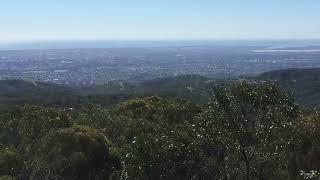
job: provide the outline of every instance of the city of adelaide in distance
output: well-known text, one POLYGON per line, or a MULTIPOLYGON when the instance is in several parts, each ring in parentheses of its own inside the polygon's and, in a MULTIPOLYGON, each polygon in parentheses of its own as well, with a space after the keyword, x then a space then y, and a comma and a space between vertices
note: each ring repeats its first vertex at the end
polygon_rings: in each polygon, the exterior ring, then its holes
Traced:
POLYGON ((199 1, 184 0, 140 1, 125 0, 121 1, 102 0, 34 1, 4 0, 0 8, 0 180, 305 180, 320 180, 320 1, 275 0, 263 1, 248 0, 238 1, 203 0, 199 1))

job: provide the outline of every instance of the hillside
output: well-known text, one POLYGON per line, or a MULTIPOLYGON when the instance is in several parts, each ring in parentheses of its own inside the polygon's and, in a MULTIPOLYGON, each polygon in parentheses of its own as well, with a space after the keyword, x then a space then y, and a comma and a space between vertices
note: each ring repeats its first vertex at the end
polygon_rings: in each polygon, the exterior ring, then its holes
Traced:
POLYGON ((121 91, 117 90, 117 86, 110 86, 106 85, 102 87, 99 86, 95 88, 73 88, 51 83, 39 82, 35 81, 13 80, 0 80, 0 106, 5 107, 17 105, 29 104, 51 106, 64 107, 68 108, 71 107, 80 107, 84 105, 93 104, 98 104, 106 106, 113 105, 125 100, 129 99, 131 95, 126 94, 121 91))
MULTIPOLYGON (((139 97, 157 95, 162 97, 181 98, 189 100, 197 104, 206 104, 211 88, 218 84, 228 84, 234 80, 215 80, 199 75, 182 75, 178 76, 161 78, 145 81, 139 84, 132 84, 128 82, 116 81, 109 82, 105 84, 94 87, 80 88, 71 88, 55 84, 40 82, 17 80, 6 80, 0 81, 0 105, 6 106, 11 105, 23 104, 27 103, 32 104, 50 105, 66 107, 71 107, 80 106, 86 104, 98 104, 106 106, 112 105, 134 97, 139 97)), ((320 104, 320 68, 313 68, 311 69, 290 69, 266 72, 256 77, 248 79, 255 81, 270 80, 293 95, 298 103, 304 105, 316 105, 320 104)))
POLYGON ((298 102, 302 104, 309 105, 315 105, 320 104, 320 68, 312 68, 308 69, 289 69, 273 71, 267 72, 260 75, 257 79, 270 80, 274 82, 281 87, 293 94, 298 102))
MULTIPOLYGON (((106 94, 110 95, 117 94, 124 94, 138 96, 158 95, 164 97, 177 97, 187 99, 193 102, 202 104, 205 103, 212 87, 218 84, 229 84, 234 80, 228 79, 212 79, 198 75, 182 75, 180 76, 159 78, 142 82, 142 83, 135 85, 128 83, 121 83, 121 87, 118 83, 113 82, 105 85, 96 87, 87 91, 90 95, 99 94, 106 94)), ((243 78, 255 81, 270 80, 293 95, 298 103, 304 105, 316 105, 320 104, 320 68, 311 68, 309 69, 286 69, 267 72, 253 78, 243 78)))
POLYGON ((0 80, 0 105, 6 105, 23 104, 28 103, 48 105, 49 104, 54 104, 64 106, 74 101, 76 97, 76 93, 70 88, 56 84, 40 82, 33 81, 15 80, 0 80))
POLYGON ((194 102, 202 103, 206 101, 208 97, 209 93, 209 87, 215 82, 206 77, 198 75, 182 75, 180 76, 162 78, 146 81, 140 84, 136 89, 136 93, 140 95, 157 95, 167 97, 177 97, 186 99, 190 100, 194 102))
POLYGON ((198 75, 183 75, 179 76, 158 78, 151 80, 145 81, 141 83, 137 84, 133 84, 126 82, 111 82, 91 88, 84 88, 80 90, 83 95, 113 95, 117 94, 126 95, 130 95, 138 97, 145 96, 149 96, 156 95, 164 97, 176 97, 190 100, 196 103, 205 103, 207 99, 209 94, 209 90, 212 85, 219 82, 219 80, 212 80, 206 77, 198 75))

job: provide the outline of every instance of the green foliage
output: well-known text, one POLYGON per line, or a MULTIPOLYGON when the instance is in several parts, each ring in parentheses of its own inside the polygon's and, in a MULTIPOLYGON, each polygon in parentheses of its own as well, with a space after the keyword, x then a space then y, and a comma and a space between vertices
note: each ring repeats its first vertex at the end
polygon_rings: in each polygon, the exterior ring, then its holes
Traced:
MULTIPOLYGON (((300 121, 298 121, 294 124, 294 128, 295 132, 293 134, 292 140, 292 144, 289 153, 289 158, 288 162, 289 162, 288 166, 290 175, 294 177, 304 176, 307 177, 314 177, 319 176, 318 172, 320 172, 320 116, 317 110, 313 111, 315 112, 307 113, 300 117, 300 121)), ((315 178, 308 178, 311 179, 317 179, 315 178)))
POLYGON ((12 175, 13 176, 19 173, 22 167, 22 159, 18 153, 15 150, 7 148, 1 148, 0 151, 0 176, 8 175, 12 175))
POLYGON ((320 115, 318 111, 315 111, 315 112, 307 114, 301 117, 300 116, 301 120, 295 123, 296 128, 295 126, 296 134, 295 132, 296 138, 294 139, 296 144, 305 145, 303 146, 311 147, 315 149, 320 150, 320 115))
POLYGON ((264 73, 259 76, 258 79, 269 80, 273 81, 280 87, 286 90, 294 95, 295 99, 299 104, 304 105, 319 105, 320 101, 319 87, 320 85, 320 68, 300 69, 286 69, 273 71, 264 73))
POLYGON ((159 121, 161 120, 166 123, 171 123, 174 125, 183 121, 192 119, 192 116, 196 113, 200 112, 200 109, 196 106, 187 102, 179 100, 174 100, 163 99, 157 96, 148 97, 137 99, 133 99, 120 104, 113 109, 114 113, 119 116, 124 116, 135 119, 145 119, 149 121, 159 121))
POLYGON ((197 145, 196 140, 191 131, 193 117, 201 111, 198 107, 182 101, 162 99, 158 97, 149 97, 151 98, 136 99, 130 100, 117 106, 114 111, 117 117, 122 117, 127 123, 128 130, 126 136, 128 141, 123 145, 122 152, 124 168, 122 172, 122 179, 165 179, 170 178, 177 179, 189 179, 201 174, 205 157, 202 156, 201 150, 197 145))
POLYGON ((50 83, 38 82, 34 81, 12 80, 0 80, 0 105, 6 106, 21 105, 27 103, 27 104, 48 105, 69 106, 76 103, 79 98, 77 93, 71 88, 60 85, 50 83))
POLYGON ((20 138, 18 126, 19 122, 18 118, 16 116, 18 110, 14 108, 10 109, 0 109, 0 147, 3 146, 17 146, 20 142, 20 138))
POLYGON ((112 141, 115 145, 119 147, 119 152, 122 158, 123 169, 120 173, 123 179, 137 179, 150 178, 154 179, 161 178, 190 178, 194 176, 199 175, 203 168, 203 163, 206 157, 202 157, 201 150, 197 145, 194 135, 191 133, 193 117, 202 111, 199 107, 184 101, 172 99, 163 99, 157 96, 129 100, 120 104, 109 110, 102 107, 97 107, 89 109, 80 114, 78 123, 91 125, 101 129, 112 141))
POLYGON ((16 180, 17 178, 10 176, 1 176, 0 174, 0 180, 16 180))
POLYGON ((111 139, 113 143, 119 145, 130 142, 136 134, 139 134, 143 132, 148 132, 152 133, 155 128, 158 128, 163 125, 170 126, 175 126, 191 120, 195 114, 199 113, 202 110, 197 106, 187 102, 179 100, 164 99, 156 96, 151 97, 140 98, 129 100, 110 109, 99 106, 95 106, 91 108, 86 109, 79 113, 77 120, 77 123, 100 129, 111 139))
POLYGON ((137 94, 148 95, 158 95, 158 96, 175 98, 177 97, 181 98, 186 99, 194 103, 202 104, 206 104, 208 99, 211 85, 217 83, 222 83, 218 80, 211 80, 206 77, 198 75, 180 75, 180 76, 160 78, 146 81, 137 86, 135 91, 137 94))
POLYGON ((255 85, 242 81, 229 88, 217 88, 213 91, 213 95, 208 105, 208 109, 199 116, 198 127, 198 136, 205 140, 208 146, 216 145, 220 146, 220 153, 224 155, 225 174, 230 177, 240 174, 248 179, 255 177, 261 178, 270 176, 270 173, 282 168, 279 163, 285 150, 286 144, 283 133, 291 129, 291 124, 295 121, 297 114, 297 110, 293 101, 285 92, 278 89, 274 86, 270 84, 255 85))
MULTIPOLYGON (((145 92, 134 90, 134 95, 101 96, 91 95, 79 101, 75 108, 55 107, 27 105, 17 108, 10 107, 0 110, 0 179, 126 179, 194 179, 280 179, 297 178, 302 169, 305 173, 319 171, 320 164, 318 160, 320 156, 320 129, 319 116, 316 110, 311 109, 307 112, 300 112, 293 100, 286 92, 269 83, 256 83, 243 81, 214 88, 207 107, 201 108, 194 104, 184 100, 154 96, 125 100, 140 93, 152 93, 168 97, 183 97, 193 101, 199 98, 202 104, 204 101, 197 94, 207 98, 207 86, 211 84, 207 79, 196 76, 177 77, 178 94, 174 94, 173 82, 157 80, 141 85, 147 87, 145 92), (197 85, 196 89, 184 88, 197 85), (114 102, 118 105, 107 107, 114 102)), ((103 93, 105 87, 100 87, 99 93, 103 93)), ((115 94, 117 86, 112 86, 115 94)))
POLYGON ((28 162, 28 169, 30 172, 30 179, 36 179, 81 179, 108 178, 114 169, 119 167, 119 160, 110 153, 110 146, 106 137, 94 129, 82 126, 74 126, 69 128, 53 131, 51 132, 43 138, 35 150, 35 154, 28 162))
POLYGON ((19 129, 20 134, 25 142, 23 143, 28 143, 31 141, 33 141, 41 138, 47 133, 51 130, 59 129, 67 127, 71 127, 72 123, 71 115, 64 110, 62 110, 55 108, 46 108, 39 106, 24 106, 21 110, 20 118, 18 127, 19 129))

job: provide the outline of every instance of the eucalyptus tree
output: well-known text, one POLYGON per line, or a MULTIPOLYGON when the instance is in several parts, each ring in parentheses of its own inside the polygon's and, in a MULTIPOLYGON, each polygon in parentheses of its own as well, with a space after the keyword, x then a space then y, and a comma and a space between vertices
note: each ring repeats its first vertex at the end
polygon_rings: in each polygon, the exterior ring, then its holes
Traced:
POLYGON ((255 177, 261 179, 265 176, 272 177, 281 166, 281 162, 286 162, 280 159, 285 157, 286 148, 288 144, 286 138, 286 132, 290 133, 292 129, 292 122, 294 122, 297 116, 297 107, 291 97, 284 91, 269 83, 264 83, 260 84, 244 81, 240 81, 229 87, 218 87, 214 88, 212 96, 209 101, 207 109, 199 116, 196 126, 199 139, 203 140, 209 150, 219 152, 212 154, 221 156, 220 161, 225 179, 237 176, 249 180, 255 177))

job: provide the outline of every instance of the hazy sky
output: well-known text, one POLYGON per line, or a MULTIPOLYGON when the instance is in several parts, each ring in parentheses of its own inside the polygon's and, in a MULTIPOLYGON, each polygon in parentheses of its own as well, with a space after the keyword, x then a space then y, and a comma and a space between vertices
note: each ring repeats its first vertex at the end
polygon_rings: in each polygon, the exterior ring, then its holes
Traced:
POLYGON ((215 38, 222 39, 288 38, 320 38, 320 0, 1 0, 0 7, 0 42, 47 40, 104 39, 202 39, 215 38))

